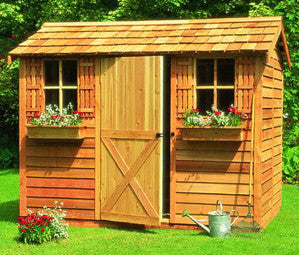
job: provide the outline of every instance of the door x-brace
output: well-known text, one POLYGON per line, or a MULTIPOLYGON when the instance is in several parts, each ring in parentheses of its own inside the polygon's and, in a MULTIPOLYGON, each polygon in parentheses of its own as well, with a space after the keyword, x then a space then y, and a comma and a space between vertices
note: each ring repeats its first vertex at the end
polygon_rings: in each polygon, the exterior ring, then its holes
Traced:
POLYGON ((135 177, 139 170, 145 162, 146 160, 155 148, 160 141, 157 139, 150 140, 135 161, 130 167, 128 166, 119 152, 109 137, 102 137, 102 140, 118 167, 124 177, 116 187, 115 190, 107 201, 105 205, 102 209, 103 212, 110 212, 128 185, 130 185, 146 212, 150 217, 158 217, 158 213, 156 211, 153 207, 148 197, 142 189, 135 177))

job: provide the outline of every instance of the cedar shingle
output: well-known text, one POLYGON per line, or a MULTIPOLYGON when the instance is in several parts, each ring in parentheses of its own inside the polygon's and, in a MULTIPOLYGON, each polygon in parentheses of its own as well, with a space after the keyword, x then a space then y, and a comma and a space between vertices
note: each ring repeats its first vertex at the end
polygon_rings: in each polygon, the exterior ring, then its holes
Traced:
POLYGON ((224 43, 230 43, 235 41, 236 37, 237 36, 233 36, 227 35, 225 36, 224 36, 221 42, 224 43))
POLYGON ((269 50, 277 33, 280 33, 281 27, 281 18, 272 17, 266 18, 251 18, 216 19, 213 23, 213 20, 166 21, 122 22, 99 22, 49 23, 44 24, 38 32, 31 36, 17 48, 9 53, 14 55, 31 54, 46 54, 99 53, 114 53, 165 52, 181 52, 212 51, 269 50))
POLYGON ((201 37, 197 37, 194 42, 193 40, 193 43, 199 44, 197 43, 203 43, 207 42, 207 40, 211 37, 207 36, 199 36, 201 37))
POLYGON ((255 48, 255 50, 269 50, 272 44, 272 42, 259 42, 255 48))
POLYGON ((239 51, 243 43, 230 43, 226 49, 226 51, 239 51))
POLYGON ((269 35, 265 35, 263 39, 264 40, 259 40, 262 41, 273 41, 275 37, 275 35, 273 34, 267 34, 269 35))
POLYGON ((207 42, 210 43, 218 43, 225 37, 223 36, 211 36, 208 40, 207 42))
POLYGON ((251 35, 249 39, 249 42, 258 42, 263 41, 263 37, 264 39, 265 35, 260 35, 262 34, 258 35, 251 35))
POLYGON ((258 43, 245 43, 241 46, 241 50, 254 50, 257 44, 258 43))
POLYGON ((250 35, 238 35, 235 40, 235 42, 248 42, 250 38, 250 35))
POLYGON ((211 24, 207 24, 203 27, 206 29, 210 29, 217 28, 219 24, 215 23, 217 24, 212 23, 211 24))
POLYGON ((212 47, 211 51, 225 51, 229 44, 227 43, 223 44, 215 44, 213 48, 212 47))

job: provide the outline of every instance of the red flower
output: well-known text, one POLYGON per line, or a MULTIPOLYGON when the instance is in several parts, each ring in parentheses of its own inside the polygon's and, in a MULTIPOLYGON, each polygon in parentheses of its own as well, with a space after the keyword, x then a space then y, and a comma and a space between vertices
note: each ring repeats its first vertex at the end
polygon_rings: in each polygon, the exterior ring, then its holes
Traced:
POLYGON ((218 116, 223 112, 221 111, 216 111, 215 114, 217 116, 218 116))
POLYGON ((59 114, 54 117, 58 118, 60 117, 60 114, 59 114))
POLYGON ((192 109, 192 112, 199 112, 201 110, 198 108, 194 108, 196 109, 192 109))
POLYGON ((236 113, 237 112, 235 107, 228 107, 228 110, 234 113, 235 115, 236 113))
POLYGON ((34 113, 34 118, 39 118, 40 116, 41 115, 37 112, 34 113))
POLYGON ((26 229, 24 228, 21 229, 23 230, 21 231, 26 232, 26 229))
POLYGON ((76 110, 72 112, 75 114, 79 114, 80 113, 76 110))
POLYGON ((53 119, 53 121, 56 117, 57 116, 51 115, 51 119, 53 119))
POLYGON ((44 231, 46 230, 43 228, 41 228, 42 233, 44 231))

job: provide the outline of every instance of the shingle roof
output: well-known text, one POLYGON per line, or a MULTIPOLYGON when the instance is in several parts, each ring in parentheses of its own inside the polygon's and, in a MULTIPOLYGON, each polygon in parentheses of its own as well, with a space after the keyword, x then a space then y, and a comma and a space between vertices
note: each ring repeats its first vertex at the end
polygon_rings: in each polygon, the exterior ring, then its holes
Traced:
POLYGON ((281 17, 259 17, 255 18, 234 18, 212 19, 186 20, 145 21, 113 22, 78 22, 56 23, 46 23, 34 34, 9 53, 13 56, 42 55, 101 54, 148 54, 194 52, 218 52, 261 51, 268 51, 277 41, 282 32, 282 21, 281 17))

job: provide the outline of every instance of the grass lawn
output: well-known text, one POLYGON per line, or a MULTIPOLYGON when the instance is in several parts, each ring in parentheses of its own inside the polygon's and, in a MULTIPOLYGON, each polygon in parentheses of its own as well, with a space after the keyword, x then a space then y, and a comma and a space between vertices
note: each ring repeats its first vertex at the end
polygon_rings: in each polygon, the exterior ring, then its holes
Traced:
POLYGON ((150 230, 142 231, 119 229, 95 228, 70 228, 70 240, 64 240, 59 243, 54 242, 41 245, 25 245, 16 241, 17 233, 16 220, 18 216, 18 175, 16 170, 0 170, 0 254, 60 254, 87 254, 190 254, 211 254, 215 255, 222 254, 299 254, 299 186, 294 186, 284 185, 283 190, 283 204, 280 215, 269 224, 267 228, 261 233, 254 234, 250 233, 233 233, 232 238, 224 239, 210 238, 204 232, 176 230, 150 230))

